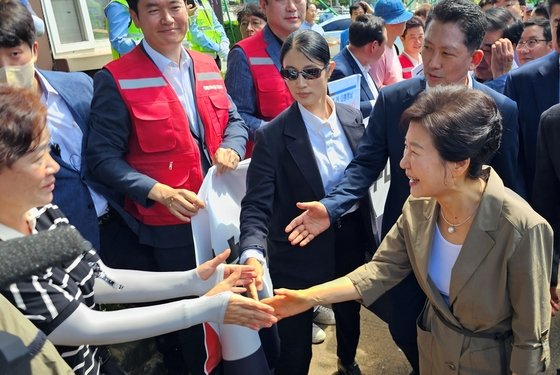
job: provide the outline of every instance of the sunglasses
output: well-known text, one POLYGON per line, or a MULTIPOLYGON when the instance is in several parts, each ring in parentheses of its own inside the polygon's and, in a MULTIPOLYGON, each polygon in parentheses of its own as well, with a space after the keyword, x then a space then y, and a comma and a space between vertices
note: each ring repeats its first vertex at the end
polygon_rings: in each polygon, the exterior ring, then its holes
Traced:
POLYGON ((282 68, 280 71, 281 76, 288 81, 293 81, 297 80, 300 74, 303 78, 307 80, 311 80, 316 79, 320 77, 323 70, 324 70, 328 67, 326 66, 322 68, 306 68, 300 71, 293 68, 282 68))

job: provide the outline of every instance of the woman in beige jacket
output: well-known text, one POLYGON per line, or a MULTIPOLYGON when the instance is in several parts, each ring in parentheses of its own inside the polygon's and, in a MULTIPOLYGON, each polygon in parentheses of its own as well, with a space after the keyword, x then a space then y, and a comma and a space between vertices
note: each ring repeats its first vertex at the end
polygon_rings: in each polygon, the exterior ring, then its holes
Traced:
POLYGON ((552 230, 546 221, 533 211, 527 203, 504 186, 499 176, 489 167, 482 166, 498 149, 501 136, 501 119, 493 100, 480 91, 455 86, 428 89, 403 115, 403 124, 407 126, 405 153, 400 163, 410 180, 411 196, 405 204, 400 218, 382 242, 372 261, 342 278, 300 291, 280 289, 275 297, 264 301, 274 307, 278 317, 283 318, 317 305, 356 299, 368 306, 413 271, 428 299, 426 306, 418 320, 418 339, 421 374, 523 375, 543 373, 549 361, 548 333, 550 321, 549 287, 552 251, 552 230))

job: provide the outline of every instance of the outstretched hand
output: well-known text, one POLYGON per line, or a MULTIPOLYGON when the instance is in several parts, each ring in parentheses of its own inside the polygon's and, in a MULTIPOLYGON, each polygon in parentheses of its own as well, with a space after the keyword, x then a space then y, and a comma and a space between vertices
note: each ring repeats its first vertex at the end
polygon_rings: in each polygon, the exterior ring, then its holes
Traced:
POLYGON ((310 309, 315 305, 312 300, 306 296, 305 291, 301 290, 293 290, 281 288, 274 291, 276 296, 264 299, 261 302, 274 308, 274 315, 280 320, 300 313, 310 309))
MULTIPOLYGON (((231 252, 230 248, 223 251, 223 252, 212 259, 205 262, 197 267, 196 271, 198 275, 202 280, 206 280, 213 275, 219 265, 225 263, 231 252)), ((242 280, 243 285, 245 285, 253 280, 257 275, 255 271, 255 267, 248 265, 244 265, 224 264, 224 278, 228 278, 233 273, 238 270, 240 271, 239 279, 242 280)))
POLYGON ((258 330, 265 327, 270 327, 277 322, 278 319, 274 316, 274 309, 271 307, 262 303, 246 297, 241 296, 237 294, 232 294, 228 303, 228 306, 224 318, 224 324, 235 324, 247 327, 251 329, 258 330))
POLYGON ((252 282, 252 278, 241 278, 242 273, 240 269, 236 269, 226 278, 222 281, 216 284, 211 290, 206 293, 206 296, 210 296, 218 294, 223 292, 230 291, 234 293, 243 293, 247 290, 245 286, 252 282))
POLYGON ((327 209, 322 203, 315 201, 311 202, 298 202, 297 207, 305 211, 290 222, 285 228, 285 232, 289 234, 288 239, 293 246, 300 244, 301 248, 310 242, 317 236, 330 227, 330 220, 327 209))

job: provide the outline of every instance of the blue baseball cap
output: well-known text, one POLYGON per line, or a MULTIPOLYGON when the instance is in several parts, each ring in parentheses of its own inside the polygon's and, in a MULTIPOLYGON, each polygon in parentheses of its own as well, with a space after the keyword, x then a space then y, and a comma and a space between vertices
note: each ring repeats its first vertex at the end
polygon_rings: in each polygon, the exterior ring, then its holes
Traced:
POLYGON ((375 16, 381 17, 386 24, 397 24, 405 22, 412 18, 413 13, 407 10, 404 6, 401 0, 379 0, 375 5, 374 12, 375 16))

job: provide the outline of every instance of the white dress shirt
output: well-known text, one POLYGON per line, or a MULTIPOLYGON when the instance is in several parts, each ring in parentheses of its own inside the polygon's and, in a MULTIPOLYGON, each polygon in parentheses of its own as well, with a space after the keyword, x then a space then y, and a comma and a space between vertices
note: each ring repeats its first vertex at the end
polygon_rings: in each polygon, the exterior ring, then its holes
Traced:
POLYGON ((355 57, 347 46, 348 51, 353 58, 360 69, 362 75, 365 79, 373 95, 373 100, 370 100, 372 107, 373 107, 377 98, 379 93, 377 87, 372 78, 369 72, 370 72, 370 66, 368 65, 365 66, 361 64, 359 60, 355 57))
POLYGON ((195 136, 200 139, 200 130, 198 120, 196 113, 196 107, 190 74, 189 70, 192 63, 191 57, 182 48, 179 65, 153 49, 145 40, 142 40, 143 46, 146 52, 170 84, 178 97, 188 117, 190 127, 195 136))
MULTIPOLYGON (((69 165, 76 171, 81 172, 83 131, 75 121, 66 103, 60 95, 41 73, 36 70, 35 73, 39 80, 42 90, 41 100, 47 109, 47 125, 49 129, 51 138, 51 143, 56 144, 60 147, 60 156, 63 161, 69 165)), ((106 213, 108 209, 108 203, 106 199, 88 186, 96 211, 98 217, 106 213)))

